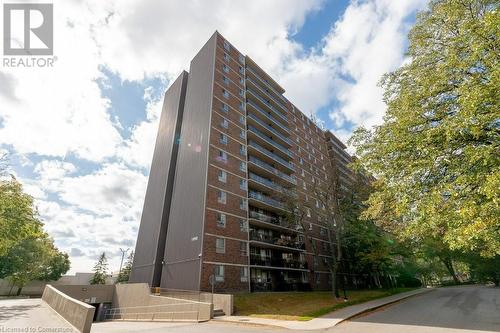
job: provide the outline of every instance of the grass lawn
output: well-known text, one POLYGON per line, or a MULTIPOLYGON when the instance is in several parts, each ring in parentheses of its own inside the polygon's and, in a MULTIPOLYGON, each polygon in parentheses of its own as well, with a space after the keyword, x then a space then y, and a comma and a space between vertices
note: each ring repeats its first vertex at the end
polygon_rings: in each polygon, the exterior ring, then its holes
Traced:
POLYGON ((395 294, 415 289, 416 288, 395 288, 397 289, 367 290, 355 290, 347 292, 349 301, 345 303, 342 299, 337 302, 330 291, 314 292, 263 292, 255 293, 235 294, 234 299, 235 311, 235 315, 250 316, 265 318, 288 320, 299 320, 306 321, 344 307, 395 294))

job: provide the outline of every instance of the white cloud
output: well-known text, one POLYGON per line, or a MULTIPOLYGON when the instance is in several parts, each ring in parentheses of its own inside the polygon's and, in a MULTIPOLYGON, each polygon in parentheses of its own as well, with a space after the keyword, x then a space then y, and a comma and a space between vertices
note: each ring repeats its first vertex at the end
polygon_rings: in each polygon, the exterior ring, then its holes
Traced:
MULTIPOLYGON (((135 239, 147 182, 144 172, 149 169, 162 101, 151 98, 158 94, 150 86, 144 90, 144 100, 148 103, 142 120, 133 125, 130 138, 121 137, 118 120, 110 116, 110 101, 104 98, 96 80, 104 78, 100 67, 105 67, 122 79, 141 82, 145 78, 160 78, 165 85, 190 65, 189 61, 216 29, 274 76, 287 91, 287 96, 305 112, 311 114, 336 98, 341 102, 333 117, 339 126, 345 121, 369 125, 379 121, 384 109, 376 83, 383 72, 395 68, 403 61, 402 51, 406 30, 402 21, 407 14, 422 6, 424 0, 391 1, 387 0, 353 1, 342 18, 316 49, 306 50, 289 36, 303 24, 307 14, 320 8, 323 0, 290 0, 237 2, 230 0, 191 1, 133 0, 58 1, 55 5, 55 53, 58 58, 53 68, 0 68, 0 142, 17 156, 24 169, 32 167, 33 175, 21 178, 26 190, 34 196, 47 229, 55 238, 57 245, 72 254, 72 271, 88 271, 99 253, 106 250, 116 265, 119 246, 129 246, 135 239), (90 171, 77 163, 64 162, 67 155, 96 163, 95 169, 90 171), (41 162, 34 164, 29 160, 36 155, 41 162), (343 80, 346 75, 353 80, 343 80)), ((347 130, 338 133, 343 139, 349 135, 347 130)))
POLYGON ((383 74, 400 67, 404 60, 404 52, 406 36, 410 26, 405 22, 409 15, 424 7, 427 1, 423 0, 393 1, 387 0, 355 1, 350 5, 342 17, 325 38, 325 45, 322 51, 323 56, 336 65, 335 72, 335 88, 333 92, 340 105, 332 113, 334 119, 345 119, 357 125, 371 126, 381 122, 385 109, 385 105, 382 100, 382 89, 377 85, 383 74))

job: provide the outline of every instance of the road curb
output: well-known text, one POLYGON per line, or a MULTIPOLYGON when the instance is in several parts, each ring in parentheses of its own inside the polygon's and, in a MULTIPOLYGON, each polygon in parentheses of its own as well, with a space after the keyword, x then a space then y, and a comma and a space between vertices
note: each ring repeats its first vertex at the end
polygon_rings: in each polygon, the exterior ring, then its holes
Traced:
POLYGON ((425 294, 429 292, 437 290, 434 288, 422 288, 416 290, 421 290, 421 292, 415 293, 408 295, 404 295, 403 297, 377 305, 365 309, 347 316, 346 317, 341 319, 336 323, 332 327, 336 326, 345 321, 350 319, 361 315, 378 309, 401 301, 409 298, 425 294))
POLYGON ((262 318, 241 316, 227 316, 214 318, 213 320, 219 322, 224 322, 251 325, 258 325, 278 327, 293 330, 307 331, 332 328, 345 321, 360 315, 380 308, 389 305, 396 303, 411 297, 425 294, 436 289, 433 288, 422 288, 416 290, 404 293, 387 296, 387 301, 384 302, 382 298, 363 303, 357 304, 343 308, 320 317, 315 318, 309 321, 292 321, 262 318), (375 303, 373 305, 366 307, 366 304, 371 302, 375 303), (391 297, 400 295, 400 297, 391 298, 391 297), (355 310, 355 307, 359 307, 359 310, 355 310), (350 313, 348 311, 350 310, 354 310, 350 313), (344 312, 348 312, 344 315, 342 313, 344 312))

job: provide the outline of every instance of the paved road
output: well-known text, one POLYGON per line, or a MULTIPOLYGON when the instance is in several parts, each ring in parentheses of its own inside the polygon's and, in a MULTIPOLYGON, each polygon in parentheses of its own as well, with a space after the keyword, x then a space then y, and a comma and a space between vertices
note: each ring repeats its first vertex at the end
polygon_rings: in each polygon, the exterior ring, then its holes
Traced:
MULTIPOLYGON (((472 286, 464 287, 441 288, 426 294, 415 296, 359 317, 354 318, 328 330, 319 332, 342 333, 433 333, 500 332, 500 288, 472 286)), ((93 323, 92 333, 172 332, 187 333, 231 333, 235 332, 248 333, 252 332, 277 333, 292 333, 296 331, 267 326, 261 326, 216 322, 196 323, 128 322, 115 322, 93 323)), ((27 299, 23 300, 0 300, 0 332, 8 332, 4 329, 34 327, 36 332, 74 332, 68 324, 38 299, 27 299)))
POLYGON ((39 299, 9 299, 7 300, 0 300, 0 332, 13 332, 17 330, 17 332, 61 332, 68 333, 77 331, 49 307, 39 299))
POLYGON ((431 333, 500 332, 500 288, 495 288, 480 286, 459 287, 440 288, 432 292, 413 297, 362 316, 347 321, 329 330, 328 332, 343 333, 359 333, 363 332, 374 333, 404 333, 408 332, 415 333, 431 333))

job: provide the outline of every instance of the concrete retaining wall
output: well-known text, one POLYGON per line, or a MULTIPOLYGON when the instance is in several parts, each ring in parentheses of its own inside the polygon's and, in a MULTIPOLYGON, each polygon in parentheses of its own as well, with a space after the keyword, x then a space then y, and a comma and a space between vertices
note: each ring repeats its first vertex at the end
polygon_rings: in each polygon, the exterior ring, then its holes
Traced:
POLYGON ((55 285, 53 287, 67 295, 73 298, 86 303, 111 303, 113 299, 114 289, 115 289, 114 285, 55 285))
POLYGON ((72 298, 60 291, 50 285, 46 285, 41 299, 46 302, 49 306, 65 319, 79 331, 83 333, 89 333, 91 328, 93 318, 95 310, 94 307, 72 298))
MULTIPOLYGON (((234 311, 233 312, 234 306, 234 296, 230 294, 213 294, 213 301, 214 309, 222 309, 226 315, 232 315, 234 311)), ((201 301, 206 302, 211 302, 212 300, 212 294, 210 293, 201 293, 200 298, 201 301)))
POLYGON ((148 285, 144 283, 137 283, 133 284, 119 284, 115 285, 115 294, 114 292, 112 307, 120 309, 111 319, 148 320, 194 321, 206 321, 211 319, 213 314, 213 304, 206 302, 199 302, 161 296, 155 296, 150 294, 150 290, 148 285))

